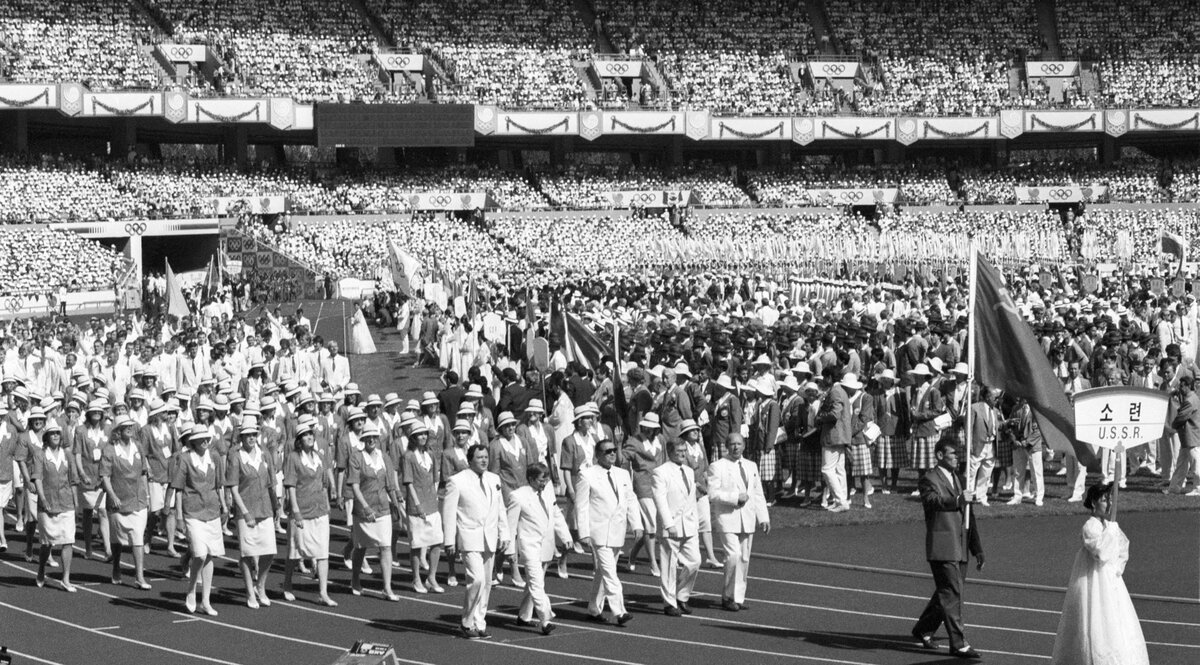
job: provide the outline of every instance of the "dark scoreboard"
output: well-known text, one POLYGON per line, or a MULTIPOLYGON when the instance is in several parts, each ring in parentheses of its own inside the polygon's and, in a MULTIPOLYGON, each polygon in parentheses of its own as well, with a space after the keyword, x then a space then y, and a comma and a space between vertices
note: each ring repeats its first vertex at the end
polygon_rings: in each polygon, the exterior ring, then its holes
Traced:
POLYGON ((474 106, 463 104, 332 104, 318 103, 314 111, 314 122, 319 146, 361 147, 473 147, 475 142, 474 121, 474 106))

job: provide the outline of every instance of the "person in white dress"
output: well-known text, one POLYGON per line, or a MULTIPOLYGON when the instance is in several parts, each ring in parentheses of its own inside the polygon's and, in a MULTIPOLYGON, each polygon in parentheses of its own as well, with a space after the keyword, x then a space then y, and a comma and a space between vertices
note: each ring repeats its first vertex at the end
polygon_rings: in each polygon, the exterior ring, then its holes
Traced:
POLYGON ((1082 528, 1083 545, 1077 554, 1068 585, 1052 655, 1052 665, 1148 665, 1149 660, 1145 641, 1138 618, 1122 576, 1129 556, 1129 541, 1116 522, 1110 519, 1111 484, 1104 483, 1089 487, 1083 504, 1093 512, 1082 528))
POLYGON ((376 353, 376 349, 365 317, 361 308, 356 307, 351 319, 351 324, 347 341, 348 354, 361 355, 376 353))

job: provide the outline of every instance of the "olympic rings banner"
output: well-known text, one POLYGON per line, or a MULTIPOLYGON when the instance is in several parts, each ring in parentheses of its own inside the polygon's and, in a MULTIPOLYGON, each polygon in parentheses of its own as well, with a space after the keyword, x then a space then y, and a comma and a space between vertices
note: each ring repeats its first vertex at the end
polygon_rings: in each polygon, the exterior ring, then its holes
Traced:
POLYGON ((166 61, 177 64, 188 63, 194 63, 198 64, 206 62, 207 56, 207 47, 203 45, 171 44, 163 44, 157 47, 158 52, 166 61))
POLYGON ((807 64, 810 75, 815 79, 823 79, 827 78, 836 79, 852 79, 856 77, 859 71, 859 63, 851 61, 849 62, 832 62, 810 61, 807 64))
POLYGON ((424 71, 425 63, 424 56, 410 53, 376 53, 373 58, 382 70, 390 72, 420 72, 424 71))
POLYGON ((592 65, 599 76, 603 78, 621 78, 628 77, 639 78, 643 76, 643 62, 640 60, 593 60, 592 65))
POLYGON ((215 197, 211 200, 215 214, 220 215, 238 214, 242 212, 254 214, 279 214, 287 211, 286 196, 271 196, 241 196, 215 197))
POLYGON ((478 209, 493 209, 498 207, 494 200, 490 199, 485 192, 458 193, 450 192, 420 192, 407 195, 407 203, 412 210, 419 211, 470 211, 478 209))
POLYGON ((900 190, 896 188, 868 189, 811 189, 807 190, 808 197, 813 205, 823 206, 842 205, 861 205, 894 204, 898 199, 900 190))
POLYGON ((614 209, 629 208, 651 208, 695 205, 701 202, 692 190, 623 190, 621 191, 611 191, 601 195, 607 197, 609 207, 614 209))
POLYGON ((1079 72, 1079 62, 1075 61, 1032 61, 1026 63, 1026 73, 1028 78, 1050 78, 1073 77, 1078 76, 1079 72))
POLYGON ((1018 203, 1063 203, 1094 202, 1106 198, 1108 188, 1104 185, 1086 185, 1084 186, 1055 186, 1033 187, 1014 187, 1015 196, 1018 203))

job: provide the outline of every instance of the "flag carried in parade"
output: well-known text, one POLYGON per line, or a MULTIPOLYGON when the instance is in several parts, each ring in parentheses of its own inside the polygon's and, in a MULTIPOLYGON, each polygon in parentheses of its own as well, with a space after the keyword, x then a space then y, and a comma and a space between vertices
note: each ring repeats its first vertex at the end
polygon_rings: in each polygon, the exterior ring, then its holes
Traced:
POLYGON ((394 240, 389 243, 389 267, 396 290, 413 297, 422 295, 424 283, 424 268, 422 263, 416 258, 399 248, 398 244, 394 240))
POLYGON ((559 331, 562 336, 562 349, 567 361, 576 361, 588 369, 593 370, 600 365, 601 359, 607 351, 602 341, 593 333, 576 317, 562 308, 561 304, 555 303, 557 316, 552 329, 559 331))
POLYGON ((1073 408, 1030 327, 1020 314, 1000 273, 980 254, 976 259, 975 301, 971 319, 976 347, 974 358, 976 377, 980 383, 1025 399, 1029 404, 1046 443, 1054 450, 1074 455, 1083 464, 1091 468, 1097 466, 1098 460, 1090 447, 1076 440, 1073 408))
POLYGON ((1187 241, 1180 235, 1164 231, 1161 240, 1161 249, 1162 253, 1169 254, 1177 258, 1178 263, 1178 267, 1175 273, 1176 278, 1181 272, 1186 259, 1187 241))
POLYGON ((168 261, 165 260, 167 307, 167 314, 181 319, 191 314, 183 294, 181 286, 168 261))

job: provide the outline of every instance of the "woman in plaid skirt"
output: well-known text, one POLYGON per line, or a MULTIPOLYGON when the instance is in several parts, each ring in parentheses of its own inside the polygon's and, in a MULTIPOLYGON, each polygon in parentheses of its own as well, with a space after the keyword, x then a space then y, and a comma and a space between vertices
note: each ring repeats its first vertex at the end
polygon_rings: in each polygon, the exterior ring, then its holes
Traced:
MULTIPOLYGON (((908 372, 915 382, 910 388, 912 409, 912 452, 910 461, 911 465, 917 472, 918 478, 938 464, 934 453, 939 437, 939 432, 934 420, 945 412, 944 401, 941 394, 930 382, 932 374, 927 365, 920 363, 908 372)), ((920 494, 914 489, 914 495, 920 494)))
POLYGON ((906 393, 897 387, 896 375, 892 369, 888 368, 882 370, 876 379, 878 386, 874 394, 876 406, 876 423, 880 428, 880 437, 874 445, 875 464, 880 473, 883 494, 888 494, 897 489, 899 472, 908 465, 908 439, 910 415, 906 393))
POLYGON ((781 466, 780 473, 783 490, 782 498, 794 497, 799 483, 798 471, 801 435, 804 431, 807 413, 806 404, 800 393, 801 387, 795 375, 790 375, 780 384, 781 406, 781 426, 785 435, 778 446, 781 456, 781 466))
POLYGON ((852 401, 854 412, 852 424, 852 437, 849 453, 852 482, 856 481, 860 484, 864 501, 864 508, 871 509, 870 497, 874 490, 871 478, 874 474, 871 447, 873 441, 869 441, 865 431, 868 425, 874 423, 875 415, 875 404, 873 396, 865 391, 860 391, 852 401))
POLYGON ((801 505, 805 505, 817 497, 813 495, 817 484, 821 481, 822 451, 820 440, 820 430, 815 426, 817 414, 820 408, 822 395, 818 384, 810 382, 803 387, 806 402, 805 425, 801 432, 796 469, 798 484, 797 495, 802 497, 801 505))

